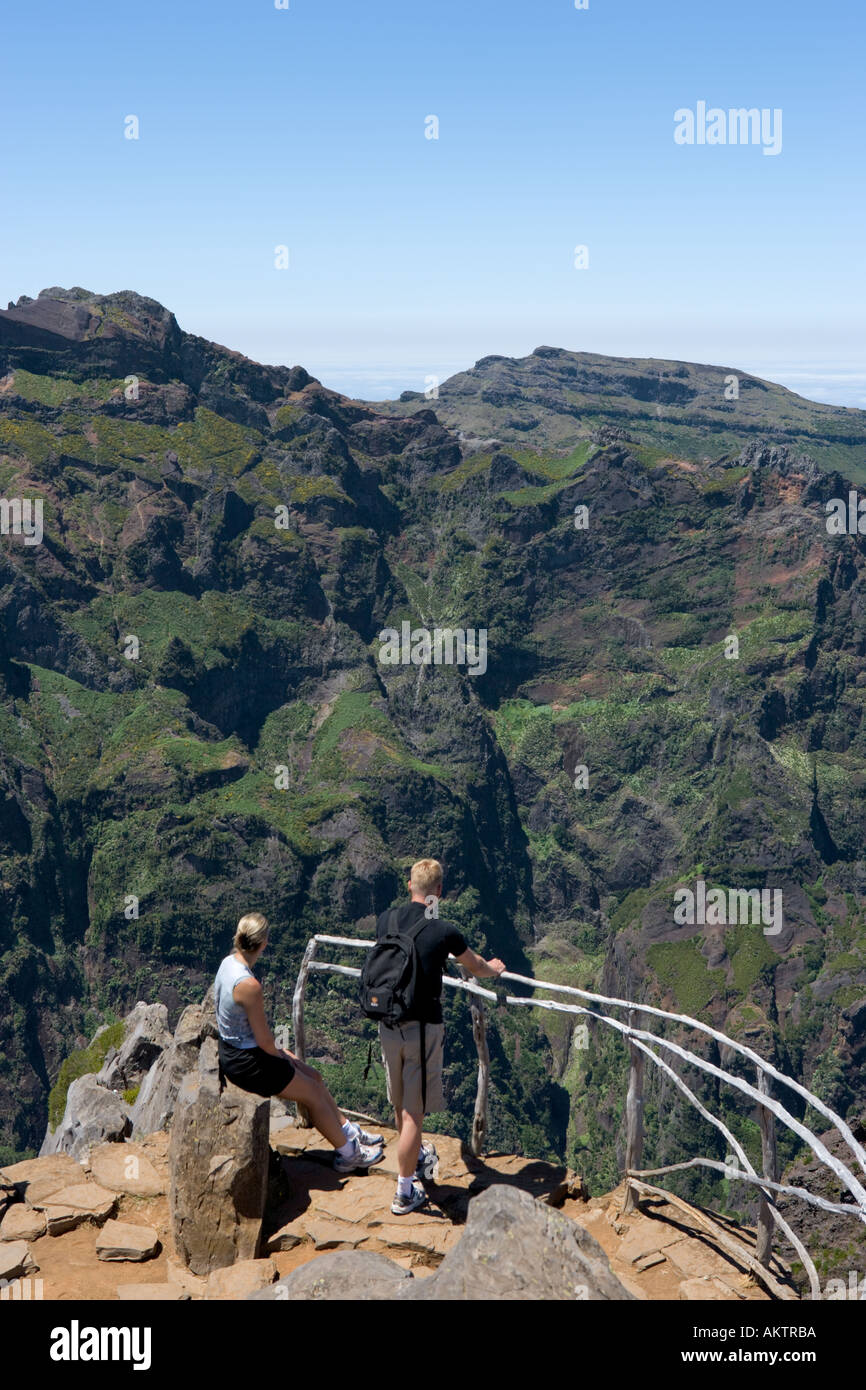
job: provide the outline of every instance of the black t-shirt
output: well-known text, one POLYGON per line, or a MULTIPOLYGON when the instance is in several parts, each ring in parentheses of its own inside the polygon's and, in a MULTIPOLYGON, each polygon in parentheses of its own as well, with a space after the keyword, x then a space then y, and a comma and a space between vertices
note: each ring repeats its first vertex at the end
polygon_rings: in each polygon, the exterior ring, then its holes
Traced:
MULTIPOLYGON (((420 975, 417 997, 419 1001, 418 1018, 430 1023, 441 1023, 443 1019, 441 1005, 441 977, 448 955, 461 956, 468 948, 468 944, 455 925, 443 919, 430 918, 415 939, 419 961, 420 975)), ((414 926, 419 918, 425 917, 425 904, 411 901, 398 908, 396 926, 401 931, 414 926)), ((386 934, 391 913, 389 909, 379 917, 376 927, 377 940, 386 934)))

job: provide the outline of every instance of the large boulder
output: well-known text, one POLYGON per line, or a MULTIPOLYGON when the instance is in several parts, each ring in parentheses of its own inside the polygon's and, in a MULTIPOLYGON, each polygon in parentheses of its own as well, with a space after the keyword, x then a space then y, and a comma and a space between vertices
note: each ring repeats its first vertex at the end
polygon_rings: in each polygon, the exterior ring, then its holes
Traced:
POLYGON ((341 1251, 312 1260, 253 1297, 261 1301, 331 1299, 426 1301, 583 1301, 630 1300, 634 1298, 613 1274, 601 1246, 584 1228, 515 1186, 495 1185, 471 1200, 466 1228, 460 1242, 445 1257, 434 1275, 414 1280, 385 1257, 365 1251, 341 1251))
POLYGON ((40 1151, 40 1157, 64 1152, 77 1160, 85 1157, 91 1145, 105 1141, 120 1142, 131 1132, 130 1110, 120 1095, 100 1084, 95 1074, 86 1074, 72 1081, 68 1089, 64 1114, 60 1124, 54 1132, 48 1129, 40 1151))
POLYGON ((249 1296, 251 1301, 380 1301, 398 1298, 414 1281, 410 1273, 383 1255, 369 1251, 358 1250, 328 1253, 305 1264, 277 1282, 249 1296))
POLYGON ((196 1071, 188 1073, 181 1084, 173 1119, 169 1152, 171 1220, 176 1252, 193 1273, 201 1275, 259 1255, 269 1166, 268 1126, 270 1109, 269 1100, 240 1091, 230 1083, 220 1092, 216 1042, 208 1037, 202 1046, 196 1071))
POLYGON ((407 1290, 408 1298, 439 1301, 494 1300, 584 1301, 629 1300, 634 1298, 611 1272, 607 1257, 593 1235, 546 1204, 513 1186, 493 1185, 470 1202, 466 1231, 457 1246, 445 1257, 435 1274, 407 1290))
POLYGON ((169 1127, 181 1085, 186 1075, 196 1068, 201 1046, 206 1038, 216 1038, 216 1030, 213 1009, 205 1000, 204 1004, 187 1006, 180 1018, 174 1036, 150 1068, 141 1085, 132 1112, 133 1135, 137 1138, 169 1127))
POLYGON ((171 1044, 172 1038, 168 1028, 168 1016, 166 1006, 160 1003, 150 1004, 139 1001, 124 1021, 124 1037, 119 1049, 109 1052, 98 1075, 100 1083, 110 1089, 125 1090, 137 1084, 149 1070, 162 1052, 171 1044))

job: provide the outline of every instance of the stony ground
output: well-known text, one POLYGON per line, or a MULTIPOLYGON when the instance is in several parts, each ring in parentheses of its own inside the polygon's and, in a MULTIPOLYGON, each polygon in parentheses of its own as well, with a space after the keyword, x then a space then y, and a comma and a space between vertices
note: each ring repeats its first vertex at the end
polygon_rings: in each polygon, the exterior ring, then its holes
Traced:
MULTIPOLYGON (((604 1250, 618 1279, 639 1298, 654 1300, 768 1300, 767 1292, 684 1213, 665 1201, 645 1202, 643 1210, 623 1217, 624 1188, 586 1201, 581 1180, 561 1167, 537 1160, 495 1153, 474 1160, 453 1137, 431 1135, 439 1152, 439 1174, 428 1186, 430 1206, 403 1219, 389 1214, 396 1172, 395 1131, 385 1130, 385 1160, 369 1173, 340 1177, 332 1169, 329 1149, 316 1131, 298 1128, 287 1116, 272 1121, 272 1203, 263 1256, 200 1279, 184 1270, 175 1256, 169 1223, 167 1134, 154 1134, 139 1142, 94 1147, 87 1167, 59 1154, 3 1170, 0 1183, 16 1183, 26 1199, 9 1207, 0 1226, 0 1277, 11 1279, 23 1273, 42 1280, 43 1298, 65 1300, 238 1298, 330 1250, 362 1249, 382 1253, 420 1278, 432 1272, 460 1238, 470 1198, 494 1183, 512 1184, 552 1204, 592 1233, 604 1250)), ((728 1232, 744 1252, 754 1250, 754 1232, 739 1229, 728 1232)))

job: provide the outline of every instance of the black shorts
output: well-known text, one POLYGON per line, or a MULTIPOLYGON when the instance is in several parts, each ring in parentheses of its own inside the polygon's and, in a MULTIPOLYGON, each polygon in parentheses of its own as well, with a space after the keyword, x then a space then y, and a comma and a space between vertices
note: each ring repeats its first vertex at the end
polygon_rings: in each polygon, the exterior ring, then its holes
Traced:
POLYGON ((248 1049, 241 1049, 220 1038, 218 1042, 220 1073, 240 1089, 265 1097, 270 1097, 280 1094, 291 1082, 295 1074, 295 1068, 288 1059, 271 1055, 258 1046, 248 1049))

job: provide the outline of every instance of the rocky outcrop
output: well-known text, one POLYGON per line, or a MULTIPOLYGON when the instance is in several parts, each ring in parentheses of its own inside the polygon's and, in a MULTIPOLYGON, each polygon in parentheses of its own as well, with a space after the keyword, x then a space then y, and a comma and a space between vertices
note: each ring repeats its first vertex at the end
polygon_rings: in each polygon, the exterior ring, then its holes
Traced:
MULTIPOLYGON (((697 1217, 662 1200, 647 1202, 645 1210, 623 1214, 625 1187, 588 1201, 579 1176, 551 1163, 506 1153, 473 1158, 454 1136, 437 1135, 439 1176, 428 1184, 429 1205, 423 1211, 398 1221, 389 1211, 397 1169, 396 1132, 383 1127, 386 1155, 373 1173, 342 1176, 333 1170, 330 1148, 312 1132, 287 1123, 275 1125, 274 1181, 269 1182, 265 1232, 276 1232, 292 1216, 293 1239, 276 1239, 256 1258, 245 1255, 202 1274, 194 1271, 176 1244, 165 1195, 129 1186, 127 1174, 150 1164, 164 1190, 168 1183, 169 1133, 93 1148, 89 1168, 64 1155, 53 1155, 0 1169, 0 1186, 12 1199, 0 1229, 0 1266, 12 1279, 38 1271, 46 1299, 237 1300, 256 1294, 267 1300, 452 1301, 467 1296, 522 1300, 620 1297, 618 1285, 639 1299, 767 1300, 767 1292, 748 1276, 748 1254, 754 1249, 755 1231, 728 1229, 743 1253, 719 1248, 697 1217)), ((202 1136, 201 1170, 211 1142, 217 1166, 223 1173, 227 1135, 214 1133, 220 1101, 212 1091, 210 1137, 202 1136)), ((190 1180, 189 1195, 211 1211, 226 1198, 190 1180)), ((214 1080, 212 1044, 205 1046, 199 1078, 214 1080)), ((227 1124, 236 1137, 243 1128, 242 1116, 227 1124)), ((789 1283, 789 1272, 774 1260, 776 1276, 789 1283)), ((188 1107, 178 1110, 179 1126, 188 1107)))
MULTIPOLYGON (((91 1146, 103 1146, 98 1162, 116 1178, 119 1190, 126 1190, 124 1175, 118 1169, 119 1161, 106 1154, 104 1146, 118 1143, 133 1134, 137 1138, 169 1128, 182 1079, 197 1066, 202 1041, 216 1036, 211 990, 201 1003, 188 1006, 182 1013, 174 1033, 169 1033, 167 1006, 139 1001, 124 1021, 123 1038, 119 1047, 110 1049, 98 1073, 88 1073, 75 1079, 68 1088, 63 1119, 54 1131, 49 1125, 39 1155, 67 1153, 76 1159, 86 1160, 91 1146), (137 1087, 133 1105, 126 1103, 122 1094, 137 1087)), ((144 1159, 144 1172, 128 1180, 149 1186, 156 1178, 144 1159)), ((93 1039, 94 1044, 104 1029, 100 1029, 93 1039)), ((131 1154, 125 1153, 123 1161, 127 1164, 131 1154)))
POLYGON ((101 1085, 95 1074, 85 1074, 72 1082, 69 1087, 63 1119, 55 1131, 49 1130, 40 1150, 40 1157, 62 1152, 78 1159, 85 1157, 91 1145, 105 1141, 122 1141, 132 1130, 129 1107, 118 1094, 101 1085))
POLYGON ((97 1077, 100 1084, 112 1090, 124 1090, 139 1084, 160 1055, 173 1042, 168 1027, 168 1013, 164 1004, 149 1004, 139 1001, 125 1020, 125 1035, 120 1048, 109 1052, 97 1077))
POLYGON ((183 1078, 196 1066, 200 1048, 205 1039, 217 1037, 210 994, 201 1005, 189 1005, 181 1016, 173 1037, 150 1068, 141 1084, 132 1112, 132 1133, 137 1138, 169 1127, 183 1078))
POLYGON ((324 1256, 254 1296, 260 1299, 403 1299, 415 1301, 486 1301, 491 1300, 586 1301, 630 1300, 634 1297, 612 1273, 603 1249, 589 1232, 525 1191, 509 1185, 494 1185, 471 1201, 465 1232, 434 1274, 424 1279, 409 1279, 384 1256, 362 1251, 324 1256))
MULTIPOLYGON (((271 1019, 289 1018, 291 978, 310 930, 364 933, 402 887, 402 865, 431 834, 476 945, 543 979, 550 952, 560 975, 645 1001, 754 1029, 836 1108, 864 1109, 862 904, 866 891, 862 640, 866 568, 863 535, 828 535, 823 503, 861 474, 866 412, 824 407, 743 374, 731 401, 722 367, 604 358, 546 347, 518 361, 494 355, 441 385, 434 411, 418 396, 372 408, 317 386, 301 369, 264 368, 183 332, 163 307, 132 293, 107 296, 54 288, 0 316, 0 448, 10 488, 46 502, 44 543, 9 534, 0 551, 0 836, 7 842, 0 975, 14 1007, 0 1011, 0 1051, 9 1064, 0 1093, 0 1145, 23 1154, 40 1146, 50 1085, 96 1009, 127 1013, 139 982, 175 1016, 204 990, 236 924, 239 886, 280 915, 280 970, 269 972, 271 1019), (700 863, 715 883, 783 886, 786 924, 779 938, 707 931, 684 937, 671 918, 673 883, 700 863), (377 631, 403 619, 489 626, 488 670, 387 665, 374 652, 377 631), (149 615, 137 661, 125 661, 120 621, 149 615), (140 865, 140 904, 125 917, 130 864, 140 865), (743 660, 728 662, 723 641, 738 632, 743 660), (576 527, 578 503, 589 508, 589 530, 576 527), (573 780, 585 762, 590 787, 573 780)), ((607 1183, 622 1150, 623 1053, 593 1034, 593 1060, 571 1056, 572 1036, 560 1017, 501 1011, 490 1029, 498 1143, 579 1162, 592 1191, 607 1183)), ((188 1062, 175 1038, 146 1073, 133 1122, 136 1137, 167 1124, 188 1062)), ((336 1037, 311 992, 310 1040, 353 1075, 367 1046, 356 1012, 336 1037)), ((647 1125, 659 1133, 658 1164, 683 1158, 682 1098, 648 1088, 647 1125)), ((121 1046, 66 1066, 126 1090, 121 1046)), ((474 1057, 468 1011, 458 1008, 448 1029, 453 1058, 474 1057)), ((448 1105, 467 1134, 474 1092, 455 1072, 448 1105)), ((680 1184, 695 1197, 705 1180, 695 1169, 680 1184)))
POLYGON ((220 1093, 216 1046, 214 1039, 206 1039, 200 1054, 198 1068, 183 1078, 172 1124, 169 1158, 171 1173, 170 1202, 173 1235, 178 1256, 197 1275, 258 1256, 266 1197, 269 1155, 268 1136, 270 1101, 242 1092, 229 1083, 220 1093))

